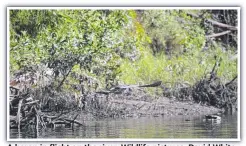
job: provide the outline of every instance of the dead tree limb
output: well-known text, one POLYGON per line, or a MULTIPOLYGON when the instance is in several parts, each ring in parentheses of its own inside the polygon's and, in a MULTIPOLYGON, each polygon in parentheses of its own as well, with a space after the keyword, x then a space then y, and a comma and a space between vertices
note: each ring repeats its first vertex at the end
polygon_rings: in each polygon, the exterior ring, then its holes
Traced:
POLYGON ((59 90, 60 88, 63 84, 66 79, 72 70, 73 66, 72 66, 68 72, 63 78, 63 79, 57 87, 56 89, 59 90))
POLYGON ((38 137, 39 133, 39 116, 36 112, 36 137, 38 137))
POLYGON ((233 26, 219 22, 216 21, 211 19, 206 19, 198 15, 191 13, 187 13, 187 15, 188 15, 195 18, 200 18, 204 19, 209 22, 213 24, 214 25, 221 27, 226 28, 230 30, 235 30, 236 31, 239 29, 235 26, 233 26))
POLYGON ((214 20, 210 19, 206 19, 207 21, 213 23, 211 24, 216 25, 220 27, 226 28, 230 30, 238 30, 237 27, 226 24, 218 22, 214 20))
POLYGON ((18 133, 20 133, 21 123, 21 109, 23 100, 22 98, 19 102, 18 106, 17 119, 18 129, 18 133))
POLYGON ((221 36, 227 34, 231 33, 231 31, 229 30, 227 31, 226 31, 219 33, 208 35, 207 34, 206 38, 212 38, 221 36))
POLYGON ((237 78, 237 76, 235 76, 231 81, 225 84, 225 86, 227 86, 234 82, 237 78))
POLYGON ((220 59, 216 59, 216 61, 211 72, 210 73, 210 79, 208 80, 209 82, 213 80, 216 76, 217 70, 216 69, 220 66, 221 58, 220 59))
POLYGON ((74 121, 75 121, 79 114, 77 114, 70 123, 72 123, 72 128, 74 131, 74 121))
POLYGON ((162 81, 158 81, 156 82, 155 82, 151 84, 145 85, 141 85, 137 87, 156 87, 161 85, 162 83, 162 81))

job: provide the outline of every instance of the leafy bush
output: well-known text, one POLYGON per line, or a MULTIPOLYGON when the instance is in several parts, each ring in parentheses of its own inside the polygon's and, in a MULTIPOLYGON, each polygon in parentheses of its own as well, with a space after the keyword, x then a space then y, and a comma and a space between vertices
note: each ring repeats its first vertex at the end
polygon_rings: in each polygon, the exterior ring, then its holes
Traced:
MULTIPOLYGON (((21 70, 25 70, 26 71, 34 66, 38 66, 43 64, 53 71, 55 85, 57 89, 61 87, 66 79, 70 79, 69 82, 73 82, 71 78, 85 76, 97 76, 100 82, 97 84, 108 84, 116 78, 118 65, 119 66, 121 55, 132 51, 135 45, 134 36, 126 37, 129 33, 128 29, 132 26, 130 12, 123 10, 10 10, 10 71, 12 75, 21 70), (71 72, 77 75, 75 76, 70 76, 71 72), (133 48, 129 48, 130 45, 133 48)), ((75 78, 75 80, 80 80, 80 78, 75 78)))
POLYGON ((217 73, 223 83, 230 81, 237 73, 237 60, 232 59, 236 49, 232 47, 226 49, 218 42, 209 45, 205 35, 208 31, 204 24, 204 20, 194 18, 187 13, 191 12, 197 14, 203 13, 202 11, 194 10, 10 10, 10 73, 12 78, 17 74, 29 72, 38 72, 37 68, 41 68, 46 69, 52 72, 50 80, 52 89, 73 94, 87 94, 100 88, 109 88, 119 83, 126 84, 147 84, 157 80, 163 81, 164 85, 173 88, 179 83, 185 83, 192 85, 208 74, 212 69, 216 59, 221 58, 221 63, 217 73))
POLYGON ((225 83, 235 77, 237 73, 237 61, 229 59, 233 56, 233 51, 223 51, 223 46, 217 43, 216 47, 211 46, 205 50, 205 30, 201 24, 201 20, 197 20, 192 18, 185 13, 190 11, 188 10, 184 11, 168 10, 147 10, 140 13, 142 25, 145 30, 145 35, 151 39, 150 45, 142 45, 141 52, 141 57, 136 61, 125 60, 121 67, 122 73, 121 80, 128 84, 141 84, 153 82, 155 80, 162 80, 165 85, 169 84, 173 87, 178 83, 187 83, 192 85, 211 72, 217 57, 222 59, 218 72, 218 75, 223 81, 225 83), (168 41, 171 41, 171 50, 168 50, 168 41))

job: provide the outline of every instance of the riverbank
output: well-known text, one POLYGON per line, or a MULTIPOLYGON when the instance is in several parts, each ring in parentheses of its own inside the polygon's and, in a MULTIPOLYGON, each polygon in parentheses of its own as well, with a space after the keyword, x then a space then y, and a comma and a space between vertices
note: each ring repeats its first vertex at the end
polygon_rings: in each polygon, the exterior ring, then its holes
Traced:
POLYGON ((165 97, 162 98, 154 100, 151 102, 132 100, 112 100, 110 104, 111 104, 111 106, 116 108, 113 110, 120 111, 124 116, 128 117, 135 116, 133 117, 152 116, 156 117, 161 116, 167 116, 188 115, 196 115, 213 114, 221 111, 220 109, 210 106, 201 105, 190 101, 186 102, 176 101, 178 100, 172 100, 165 97))
POLYGON ((83 116, 91 115, 96 118, 106 118, 110 117, 115 118, 138 117, 143 117, 150 116, 154 117, 167 116, 177 116, 181 115, 194 116, 198 115, 214 114, 222 111, 222 110, 213 106, 210 106, 192 101, 191 100, 181 101, 177 99, 162 96, 154 97, 149 95, 142 90, 137 89, 129 93, 106 95, 100 95, 96 94, 89 96, 85 99, 85 105, 83 108, 83 116))

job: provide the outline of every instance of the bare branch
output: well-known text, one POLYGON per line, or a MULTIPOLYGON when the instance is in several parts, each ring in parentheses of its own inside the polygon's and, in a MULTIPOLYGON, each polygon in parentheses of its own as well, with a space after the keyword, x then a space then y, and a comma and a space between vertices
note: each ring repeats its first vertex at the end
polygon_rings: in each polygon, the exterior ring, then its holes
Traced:
POLYGON ((206 38, 209 38, 221 36, 232 32, 229 30, 227 31, 226 31, 219 33, 208 35, 207 34, 206 38))
MULTIPOLYGON (((206 20, 214 25, 216 25, 220 27, 226 28, 230 30, 238 30, 236 26, 233 26, 219 22, 216 21, 211 19, 204 19, 206 20)), ((187 15, 188 15, 195 18, 203 18, 201 16, 191 13, 187 13, 187 15)))
POLYGON ((212 22, 211 23, 220 27, 222 27, 232 30, 238 30, 237 27, 226 24, 222 23, 216 21, 211 19, 207 19, 208 22, 212 22))
POLYGON ((234 82, 237 78, 237 74, 231 81, 225 84, 225 86, 227 86, 234 82))

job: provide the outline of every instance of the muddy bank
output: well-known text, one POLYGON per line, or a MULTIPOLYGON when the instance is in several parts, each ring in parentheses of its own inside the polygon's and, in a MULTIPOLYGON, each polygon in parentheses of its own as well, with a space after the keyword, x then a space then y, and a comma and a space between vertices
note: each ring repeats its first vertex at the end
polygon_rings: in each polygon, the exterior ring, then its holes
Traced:
MULTIPOLYGON (((27 113, 34 113, 35 116, 38 112, 47 114, 48 112, 57 113, 68 113, 72 111, 82 112, 86 116, 91 115, 96 118, 119 117, 130 117, 153 116, 178 115, 191 115, 212 114, 222 110, 228 112, 233 112, 237 110, 237 76, 226 82, 217 76, 217 71, 220 65, 221 59, 217 59, 211 72, 207 73, 198 81, 192 85, 188 83, 173 83, 173 85, 162 81, 161 80, 146 84, 137 85, 128 85, 124 84, 118 85, 110 85, 113 87, 94 89, 94 85, 87 82, 93 83, 93 79, 87 77, 85 78, 81 78, 81 83, 71 84, 71 89, 67 90, 61 86, 56 87, 52 79, 47 77, 42 79, 37 78, 38 83, 42 82, 42 86, 37 86, 33 83, 26 83, 26 78, 35 79, 32 74, 26 75, 24 79, 22 75, 16 77, 10 84, 10 115, 15 116, 19 121, 22 120, 20 116, 21 114, 25 117, 27 113), (43 82, 46 80, 45 85, 43 82)), ((34 118, 34 116, 30 114, 30 118, 34 118)))
POLYGON ((81 111, 83 111, 85 117, 91 115, 96 118, 104 118, 111 117, 115 118, 134 117, 139 117, 152 116, 156 117, 161 116, 169 116, 188 115, 195 116, 209 114, 214 114, 222 111, 222 110, 213 106, 209 106, 200 104, 193 101, 182 101, 162 96, 158 96, 158 98, 149 95, 141 89, 134 91, 117 95, 114 94, 110 95, 100 95, 96 94, 89 96, 85 99, 85 105, 81 111))
POLYGON ((32 88, 23 89, 14 87, 10 87, 11 92, 10 107, 11 125, 19 129, 23 126, 35 124, 38 127, 46 128, 47 125, 53 126, 57 124, 64 124, 72 127, 74 124, 83 125, 83 124, 75 120, 79 117, 84 119, 97 118, 116 118, 139 117, 152 116, 156 117, 163 116, 180 116, 178 115, 197 116, 228 111, 235 112, 237 109, 237 76, 227 83, 223 83, 219 78, 214 75, 214 69, 208 76, 203 78, 194 85, 187 85, 183 83, 177 83, 177 85, 169 89, 165 84, 160 81, 145 85, 126 85, 114 86, 109 89, 100 89, 96 91, 79 92, 56 90, 51 86, 31 90, 32 88), (149 88, 152 88, 151 93, 149 88))
POLYGON ((35 127, 37 134, 40 129, 53 128, 57 125, 65 125, 65 127, 73 127, 76 125, 84 127, 86 126, 82 121, 93 119, 116 118, 131 118, 150 117, 173 116, 181 116, 185 115, 189 120, 189 117, 198 116, 209 114, 214 114, 220 112, 221 110, 212 106, 207 106, 204 104, 198 104, 191 100, 182 101, 175 98, 169 98, 162 95, 158 95, 154 96, 150 94, 143 88, 137 88, 130 90, 125 90, 119 94, 112 93, 108 94, 90 93, 77 99, 72 96, 69 101, 65 94, 61 94, 55 98, 49 98, 45 105, 39 105, 40 100, 33 100, 33 98, 20 94, 16 94, 10 104, 10 128, 16 129, 20 132, 21 129, 26 128, 35 127))
POLYGON ((115 116, 113 111, 118 111, 118 113, 116 113, 116 116, 125 116, 127 117, 132 116, 136 117, 137 115, 138 117, 145 116, 161 116, 188 115, 198 115, 211 114, 216 113, 221 111, 220 109, 210 106, 204 106, 191 102, 183 102, 167 99, 169 98, 164 97, 163 98, 155 100, 151 102, 142 101, 130 100, 111 100, 109 109, 112 114, 114 114, 110 116, 115 116))

